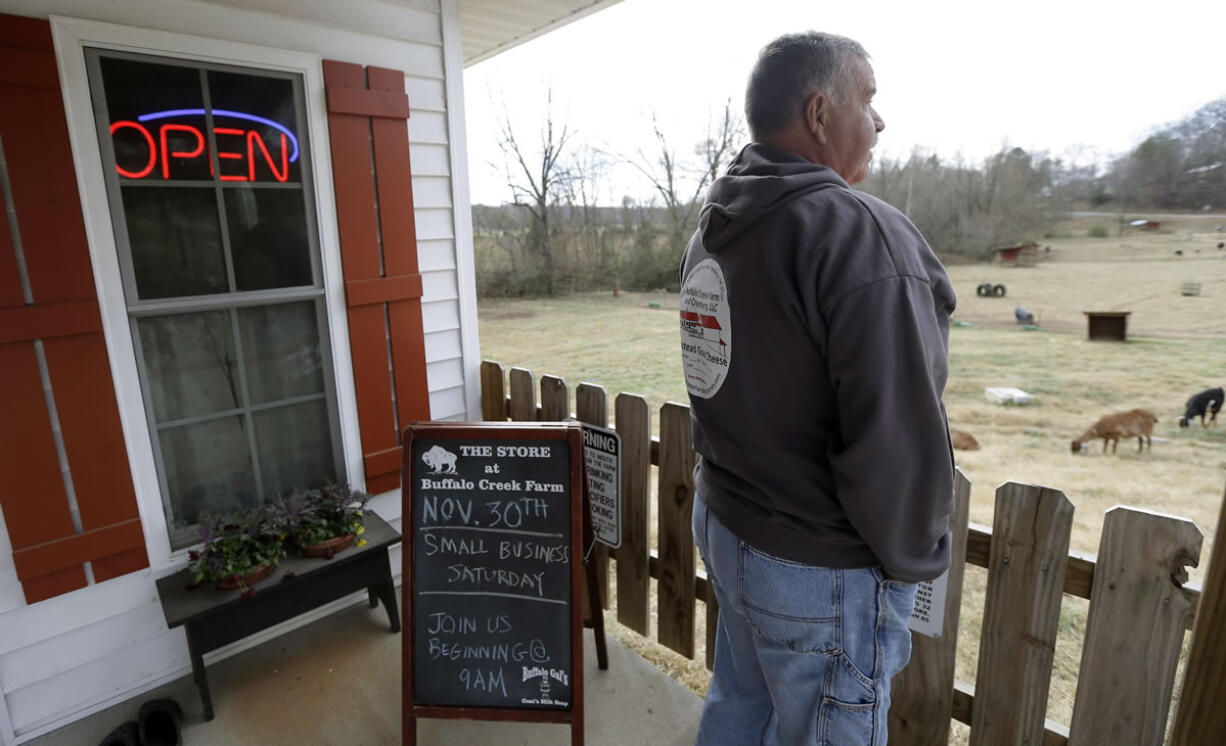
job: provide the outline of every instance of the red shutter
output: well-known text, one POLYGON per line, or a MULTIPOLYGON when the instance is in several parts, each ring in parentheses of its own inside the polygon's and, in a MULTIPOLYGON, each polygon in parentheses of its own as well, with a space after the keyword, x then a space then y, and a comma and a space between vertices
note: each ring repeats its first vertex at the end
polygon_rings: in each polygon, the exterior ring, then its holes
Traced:
POLYGON ((375 494, 398 487, 402 451, 396 420, 403 429, 410 421, 430 419, 421 306, 422 283, 418 268, 407 124, 409 110, 402 71, 327 60, 323 64, 342 261, 346 290, 350 337, 367 491, 375 494))
POLYGON ((33 304, 25 304, 9 218, 0 209, 0 397, 5 411, 0 426, 0 473, 4 474, 0 502, 12 547, 15 568, 29 604, 87 585, 83 564, 91 561, 96 581, 102 581, 149 566, 104 341, 48 22, 0 14, 0 134, 33 304), (35 340, 42 340, 56 409, 83 530, 75 533, 35 351, 35 340))

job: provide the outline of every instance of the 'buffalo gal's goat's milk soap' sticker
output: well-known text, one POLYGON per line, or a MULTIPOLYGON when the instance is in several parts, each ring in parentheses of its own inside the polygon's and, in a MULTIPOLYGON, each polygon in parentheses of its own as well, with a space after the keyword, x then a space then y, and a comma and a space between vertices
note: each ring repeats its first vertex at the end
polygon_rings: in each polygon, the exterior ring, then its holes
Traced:
POLYGON ((683 364, 687 388, 691 397, 710 398, 718 392, 728 373, 731 354, 731 336, 730 309, 724 273, 715 259, 707 258, 695 266, 686 277, 680 296, 680 324, 683 364))

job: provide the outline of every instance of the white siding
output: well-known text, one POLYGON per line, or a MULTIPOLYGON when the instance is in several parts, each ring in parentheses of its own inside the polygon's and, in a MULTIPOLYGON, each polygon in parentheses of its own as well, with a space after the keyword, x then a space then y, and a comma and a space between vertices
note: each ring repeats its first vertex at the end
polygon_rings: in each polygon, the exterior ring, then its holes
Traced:
POLYGON ((424 111, 419 111, 412 114, 408 125, 411 142, 426 144, 447 144, 449 141, 446 116, 444 112, 424 111))
MULTIPOLYGON (((454 303, 444 301, 440 302, 429 302, 423 304, 423 328, 426 333, 443 330, 458 329, 460 325, 458 314, 454 303)), ((457 371, 456 380, 463 376, 457 371)), ((453 360, 449 360, 445 362, 459 362, 453 360)))
POLYGON ((0 571, 0 614, 12 609, 24 606, 24 595, 15 570, 11 565, 0 571))
POLYGON ((430 397, 432 410, 435 414, 436 419, 444 420, 453 419, 463 419, 465 408, 464 391, 462 387, 454 387, 441 391, 432 391, 430 397))
POLYGON ((24 604, 24 600, 14 567, 11 544, 2 511, 0 511, 0 616, 9 609, 18 607, 24 604))
POLYGON ((458 330, 447 330, 449 331, 426 333, 425 338, 425 345, 428 359, 456 359, 460 358, 461 336, 458 330))
POLYGON ((435 208, 418 208, 415 212, 417 236, 419 241, 446 238, 454 238, 454 217, 450 208, 439 209, 435 208))
POLYGON ((146 604, 83 628, 74 628, 62 634, 16 650, 0 658, 0 685, 7 691, 15 692, 69 672, 83 665, 101 660, 155 638, 167 632, 160 604, 146 599, 146 604))
POLYGON ((421 144, 411 142, 410 149, 410 157, 413 173, 418 176, 434 175, 439 176, 447 176, 451 174, 449 163, 449 155, 447 146, 421 144))
MULTIPOLYGON (((454 299, 458 298, 458 288, 455 273, 449 270, 422 272, 423 284, 423 302, 454 299)), ((433 359, 428 357, 428 361, 433 359)))
POLYGON ((451 239, 436 239, 424 240, 418 239, 418 255, 419 271, 455 270, 456 266, 455 259, 455 242, 451 239))
MULTIPOLYGON (((459 361, 453 360, 440 361, 442 362, 433 363, 428 366, 428 379, 435 381, 441 381, 448 382, 454 379, 459 371, 455 369, 460 365, 459 361)), ((456 388, 437 385, 430 386, 432 392, 450 390, 456 388)))
MULTIPOLYGON (((476 287, 476 274, 471 217, 471 203, 467 185, 467 176, 469 172, 466 137, 460 136, 454 139, 448 152, 453 179, 455 239, 460 251, 455 252, 455 268, 458 286, 468 289, 459 299, 460 333, 465 386, 465 411, 468 419, 479 419, 481 408, 479 385, 480 377, 480 357, 476 287)), ((459 0, 442 0, 444 64, 448 74, 445 82, 448 100, 455 102, 464 102, 462 66, 463 62, 459 0)), ((451 131, 455 133, 466 133, 466 119, 463 105, 449 107, 447 112, 451 131)))
POLYGON ((446 110, 446 101, 445 86, 442 80, 417 77, 413 75, 406 75, 406 92, 409 99, 410 107, 413 112, 423 111, 431 111, 440 112, 446 110))
MULTIPOLYGON (((98 704, 105 706, 126 693, 128 680, 159 681, 179 670, 187 671, 189 659, 184 634, 174 629, 140 641, 123 650, 103 658, 86 662, 70 671, 40 681, 6 695, 11 718, 17 734, 54 727, 68 714, 80 708, 98 704)), ((50 643, 38 646, 40 651, 52 649, 50 643)))
POLYGON ((450 209, 452 205, 451 187, 450 178, 445 176, 413 176, 412 181, 414 204, 418 209, 427 208, 445 208, 450 209))
POLYGON ((318 24, 326 29, 341 28, 377 36, 386 36, 439 47, 442 43, 437 1, 419 0, 414 3, 417 7, 409 7, 407 3, 367 2, 337 2, 333 0, 209 0, 214 4, 265 12, 274 16, 289 17, 318 24))
POLYGON ((29 606, 25 606, 0 614, 0 656, 5 656, 21 648, 62 635, 74 629, 94 624, 150 602, 156 598, 153 579, 148 571, 141 571, 88 587, 29 606))
MULTIPOLYGON (((450 144, 464 141, 464 132, 449 129, 463 122, 462 112, 448 109, 449 100, 459 103, 458 28, 453 0, 176 0, 0 0, 0 12, 47 18, 51 15, 117 24, 146 33, 170 32, 222 43, 229 42, 404 70, 411 111, 409 130, 420 266, 423 273, 423 316, 431 415, 439 419, 464 419, 476 398, 475 361, 476 336, 475 300, 459 298, 474 291, 471 279, 457 269, 472 260, 456 252, 472 252, 470 243, 457 244, 457 209, 468 210, 466 173, 450 144), (445 51, 444 39, 458 48, 445 51)), ((140 417, 135 426, 125 422, 154 567, 27 607, 13 571, 11 551, 0 515, 0 744, 20 743, 190 672, 184 632, 166 628, 153 580, 184 560, 167 554, 163 525, 157 522, 161 502, 149 492, 139 463, 152 464, 148 440, 132 436, 146 427, 143 416, 116 383, 125 420, 140 417)), ((212 660, 237 652, 365 597, 360 593, 208 656, 212 660)), ((334 207, 321 201, 321 241, 324 252, 336 250, 334 207)), ((376 495, 371 507, 399 526, 399 494, 376 495)), ((346 462, 360 470, 360 450, 352 457, 356 428, 353 414, 345 415, 346 462)), ((108 339, 128 332, 103 310, 108 339)), ((126 346, 109 344, 112 360, 132 357, 130 337, 126 346)), ((333 347, 347 356, 348 339, 333 326, 333 347)), ((352 387, 352 379, 337 375, 341 409, 346 410, 344 386, 352 387)), ((177 52, 175 45, 151 48, 137 44, 134 50, 177 52)), ((399 578, 400 551, 391 552, 392 571, 399 578)), ((308 91, 314 106, 322 106, 322 90, 308 91)), ((330 179, 321 161, 317 178, 330 179)), ((326 142, 326 132, 312 131, 316 140, 326 142)), ((104 200, 103 194, 84 194, 83 199, 104 200)))

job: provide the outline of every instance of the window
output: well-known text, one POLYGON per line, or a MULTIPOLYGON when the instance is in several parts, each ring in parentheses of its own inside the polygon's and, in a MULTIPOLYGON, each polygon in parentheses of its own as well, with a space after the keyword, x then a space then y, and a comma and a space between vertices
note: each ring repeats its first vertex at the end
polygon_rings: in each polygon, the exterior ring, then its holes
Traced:
POLYGON ((197 543, 200 514, 258 503, 343 477, 343 471, 309 163, 301 79, 298 75, 91 49, 87 51, 87 69, 127 307, 172 549, 197 543))

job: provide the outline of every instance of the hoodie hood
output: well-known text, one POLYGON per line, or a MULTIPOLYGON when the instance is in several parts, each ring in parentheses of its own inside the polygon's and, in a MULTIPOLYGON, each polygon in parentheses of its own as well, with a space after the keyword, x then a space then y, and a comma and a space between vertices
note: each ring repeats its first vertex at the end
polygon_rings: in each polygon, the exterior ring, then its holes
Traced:
POLYGON ((741 151, 731 165, 726 175, 717 179, 708 191, 707 201, 700 214, 698 230, 704 248, 709 252, 718 252, 756 222, 797 197, 831 186, 847 187, 846 183, 833 169, 814 163, 779 147, 761 143, 751 143, 741 151))

